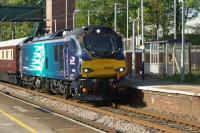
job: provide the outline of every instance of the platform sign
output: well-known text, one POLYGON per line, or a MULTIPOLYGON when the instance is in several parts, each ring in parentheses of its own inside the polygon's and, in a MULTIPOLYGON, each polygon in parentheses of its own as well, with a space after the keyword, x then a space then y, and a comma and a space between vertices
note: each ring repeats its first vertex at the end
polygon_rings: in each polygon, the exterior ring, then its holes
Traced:
POLYGON ((65 78, 71 79, 71 80, 75 79, 75 78, 79 73, 79 69, 80 71, 79 66, 80 66, 79 63, 80 63, 79 59, 75 53, 74 53, 72 49, 68 48, 67 47, 64 51, 65 55, 65 78))

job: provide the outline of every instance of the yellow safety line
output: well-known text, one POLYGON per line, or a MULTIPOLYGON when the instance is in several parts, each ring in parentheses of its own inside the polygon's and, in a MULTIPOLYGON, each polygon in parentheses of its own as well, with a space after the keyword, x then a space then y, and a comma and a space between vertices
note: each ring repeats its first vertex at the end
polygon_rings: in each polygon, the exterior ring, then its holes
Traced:
POLYGON ((22 127, 26 129, 32 133, 39 133, 37 131, 25 124, 16 118, 10 115, 4 111, 0 109, 0 113, 1 113, 6 116, 13 121, 22 127))

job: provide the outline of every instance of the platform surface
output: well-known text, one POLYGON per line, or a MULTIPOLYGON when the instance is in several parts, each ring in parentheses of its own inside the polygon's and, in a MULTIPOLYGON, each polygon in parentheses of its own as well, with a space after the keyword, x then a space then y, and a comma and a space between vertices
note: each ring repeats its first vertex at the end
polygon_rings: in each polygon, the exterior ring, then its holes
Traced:
MULTIPOLYGON (((25 103, 14 98, 9 97, 1 93, 0 94, 0 133, 52 133, 95 133, 99 132, 93 129, 76 122, 72 121, 69 119, 62 117, 59 116, 54 113, 39 107, 30 105, 30 104, 25 103)), ((0 85, 0 88, 4 86, 0 85)))
POLYGON ((179 81, 178 83, 169 81, 162 80, 150 78, 145 78, 147 79, 142 80, 138 78, 129 78, 127 83, 125 84, 129 87, 136 89, 144 90, 155 91, 163 92, 168 93, 174 93, 186 95, 196 96, 200 96, 200 83, 198 84, 180 83, 179 81))

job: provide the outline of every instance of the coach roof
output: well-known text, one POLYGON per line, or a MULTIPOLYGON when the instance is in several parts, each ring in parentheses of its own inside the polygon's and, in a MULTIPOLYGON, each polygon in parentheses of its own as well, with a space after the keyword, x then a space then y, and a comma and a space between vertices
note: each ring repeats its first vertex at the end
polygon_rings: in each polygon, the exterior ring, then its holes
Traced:
POLYGON ((24 42, 27 38, 26 36, 25 38, 21 38, 12 40, 4 41, 0 42, 0 47, 14 46, 24 43, 24 42))

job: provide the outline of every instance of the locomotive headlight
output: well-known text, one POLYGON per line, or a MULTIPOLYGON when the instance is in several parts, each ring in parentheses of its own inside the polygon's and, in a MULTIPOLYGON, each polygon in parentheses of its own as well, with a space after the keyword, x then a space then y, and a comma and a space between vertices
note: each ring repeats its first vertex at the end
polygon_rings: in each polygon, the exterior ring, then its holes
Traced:
POLYGON ((115 71, 120 72, 125 72, 125 68, 124 67, 120 67, 120 68, 115 69, 115 71))
POLYGON ((94 71, 93 70, 89 68, 84 68, 81 70, 85 73, 89 73, 94 71))

